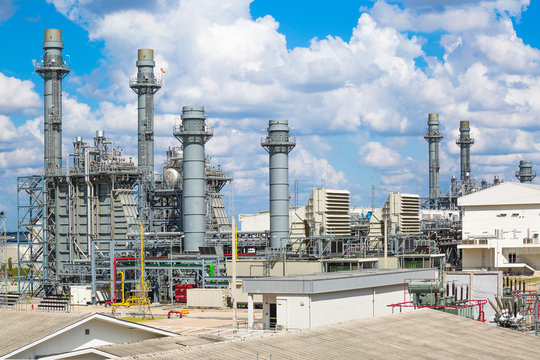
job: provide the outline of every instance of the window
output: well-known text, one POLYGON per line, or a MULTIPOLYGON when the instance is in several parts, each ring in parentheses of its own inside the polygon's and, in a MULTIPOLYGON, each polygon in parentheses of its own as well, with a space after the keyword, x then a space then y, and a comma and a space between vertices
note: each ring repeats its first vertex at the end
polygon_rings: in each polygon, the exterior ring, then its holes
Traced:
POLYGON ((518 217, 519 215, 519 213, 514 213, 513 212, 512 217, 518 217))
POLYGON ((505 217, 508 215, 505 213, 500 213, 502 214, 498 214, 497 217, 505 217))
POLYGON ((509 253, 508 255, 509 263, 516 263, 516 253, 509 253))
POLYGON ((85 335, 89 335, 90 333, 90 329, 85 329, 85 335))

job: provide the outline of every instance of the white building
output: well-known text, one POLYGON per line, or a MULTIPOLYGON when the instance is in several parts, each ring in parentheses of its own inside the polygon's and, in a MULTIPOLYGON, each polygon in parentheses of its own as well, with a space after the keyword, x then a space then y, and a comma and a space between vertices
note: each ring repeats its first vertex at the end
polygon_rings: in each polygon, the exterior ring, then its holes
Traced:
POLYGON ((464 196, 458 199, 458 205, 462 207, 462 244, 457 247, 462 250, 463 270, 482 269, 488 269, 509 271, 515 274, 530 274, 540 269, 540 185, 506 182, 499 185, 464 196))
POLYGON ((10 309, 0 309, 0 359, 26 359, 43 358, 54 355, 58 358, 62 358, 59 354, 76 351, 79 359, 98 358, 93 347, 105 345, 165 337, 178 335, 171 332, 97 313, 61 313, 36 311, 25 311, 10 309), (91 357, 83 357, 91 354, 91 357))
POLYGON ((407 279, 432 279, 437 277, 437 271, 433 269, 417 269, 411 270, 402 269, 398 270, 371 270, 329 273, 299 276, 283 277, 271 277, 255 279, 244 279, 244 292, 248 293, 248 326, 253 327, 253 296, 261 293, 263 304, 263 328, 268 329, 272 328, 291 329, 301 329, 356 319, 379 316, 392 313, 393 309, 387 305, 410 300, 409 295, 405 291, 404 285, 407 279))

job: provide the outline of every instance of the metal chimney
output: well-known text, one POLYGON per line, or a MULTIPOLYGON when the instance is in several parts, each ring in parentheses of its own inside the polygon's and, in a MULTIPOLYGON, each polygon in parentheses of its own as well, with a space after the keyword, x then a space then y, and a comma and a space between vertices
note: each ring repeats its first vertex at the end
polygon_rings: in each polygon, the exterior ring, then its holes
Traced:
POLYGON ((211 138, 213 134, 212 130, 205 123, 206 116, 204 112, 204 107, 200 106, 184 106, 182 110, 182 124, 174 128, 174 135, 183 143, 183 194, 182 199, 184 234, 184 251, 198 251, 200 246, 205 246, 206 224, 206 214, 205 197, 206 181, 204 144, 211 138))
POLYGON ((526 183, 530 184, 535 177, 536 177, 536 173, 532 169, 532 162, 529 160, 521 160, 519 166, 519 171, 516 171, 516 172, 515 176, 519 179, 520 183, 526 183))
POLYGON ((470 148, 474 141, 470 136, 470 132, 469 121, 460 121, 460 135, 456 142, 456 143, 461 149, 460 162, 461 160, 461 179, 462 183, 469 179, 471 170, 470 163, 470 148))
POLYGON ((424 137, 429 144, 429 196, 430 200, 434 200, 435 202, 439 195, 439 171, 440 167, 439 160, 439 143, 443 137, 439 131, 438 113, 428 114, 428 129, 426 134, 424 137))
POLYGON ((62 38, 62 32, 58 29, 46 29, 43 46, 44 52, 41 62, 35 62, 35 70, 44 80, 44 166, 46 175, 52 175, 60 170, 62 166, 62 80, 70 71, 70 65, 63 61, 62 54, 63 45, 62 38))
POLYGON ((161 88, 162 80, 154 75, 154 70, 155 64, 154 60, 153 49, 138 49, 138 58, 136 65, 138 69, 136 77, 130 78, 130 86, 138 96, 138 167, 146 180, 151 179, 154 169, 154 94, 161 88))
POLYGON ((295 146, 295 139, 290 137, 288 123, 286 120, 270 120, 268 128, 268 136, 262 139, 261 144, 269 153, 269 171, 270 193, 270 246, 273 248, 283 247, 281 239, 289 237, 289 194, 288 171, 288 154, 295 146))

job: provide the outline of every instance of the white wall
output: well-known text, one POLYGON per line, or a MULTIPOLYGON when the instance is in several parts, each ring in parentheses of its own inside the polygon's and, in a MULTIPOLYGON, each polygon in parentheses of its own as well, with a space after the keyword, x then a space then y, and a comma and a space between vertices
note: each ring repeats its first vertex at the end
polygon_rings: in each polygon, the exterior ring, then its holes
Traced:
POLYGON ((90 347, 134 341, 161 337, 164 335, 154 334, 138 329, 111 323, 97 319, 93 319, 29 349, 16 355, 16 358, 32 358, 49 354, 61 353, 90 347), (85 329, 89 329, 89 335, 85 334, 85 329))
MULTIPOLYGON (((492 236, 487 241, 488 252, 478 252, 472 251, 466 247, 463 248, 463 268, 473 268, 482 266, 501 267, 508 263, 508 259, 503 254, 503 248, 519 248, 524 247, 523 238, 537 238, 537 242, 540 244, 538 237, 540 232, 540 210, 537 205, 506 205, 504 206, 476 206, 463 208, 463 239, 492 236), (476 257, 481 254, 482 259, 476 257)), ((531 255, 528 259, 524 257, 520 260, 534 266, 540 263, 540 255, 531 255)), ((520 263, 519 259, 515 262, 520 263)))
MULTIPOLYGON (((304 295, 280 295, 276 297, 277 309, 277 324, 286 329, 299 329, 345 321, 383 315, 392 313, 392 308, 387 305, 404 301, 404 288, 402 284, 389 286, 338 292, 304 295)), ((403 308, 404 312, 411 308, 403 308)))

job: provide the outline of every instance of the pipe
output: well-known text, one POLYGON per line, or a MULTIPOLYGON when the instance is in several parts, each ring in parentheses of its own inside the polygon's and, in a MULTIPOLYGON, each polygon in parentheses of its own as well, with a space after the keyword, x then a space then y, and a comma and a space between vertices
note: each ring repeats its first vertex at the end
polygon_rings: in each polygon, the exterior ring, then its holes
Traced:
POLYGON ((93 185, 90 180, 89 173, 89 152, 85 150, 85 182, 87 186, 87 248, 88 254, 91 254, 91 238, 93 234, 93 224, 92 209, 92 205, 94 193, 94 189, 93 185))
POLYGON ((73 261, 73 241, 72 236, 73 230, 72 232, 73 223, 71 207, 71 201, 73 190, 73 184, 70 177, 70 173, 69 158, 71 154, 68 153, 66 157, 66 181, 68 185, 67 209, 68 215, 68 229, 69 253, 69 262, 73 261))
MULTIPOLYGON (((140 260, 140 257, 124 257, 120 258, 114 258, 114 276, 113 280, 114 286, 114 300, 106 302, 105 304, 111 303, 115 303, 117 300, 117 290, 116 286, 117 282, 117 275, 116 277, 117 272, 116 267, 117 269, 117 261, 130 260, 140 260)), ((205 264, 210 270, 210 277, 215 277, 215 268, 213 264, 205 264)), ((169 256, 154 256, 150 257, 145 257, 144 260, 153 259, 167 259, 169 256)), ((181 262, 180 266, 200 266, 201 264, 188 263, 182 264, 181 262)), ((172 262, 172 257, 171 260, 172 262)))
POLYGON ((268 135, 261 140, 261 145, 269 154, 270 219, 270 246, 273 248, 282 248, 286 245, 281 240, 289 238, 289 194, 288 171, 288 154, 296 146, 294 138, 289 137, 289 132, 288 121, 284 120, 269 120, 268 130, 268 135))

